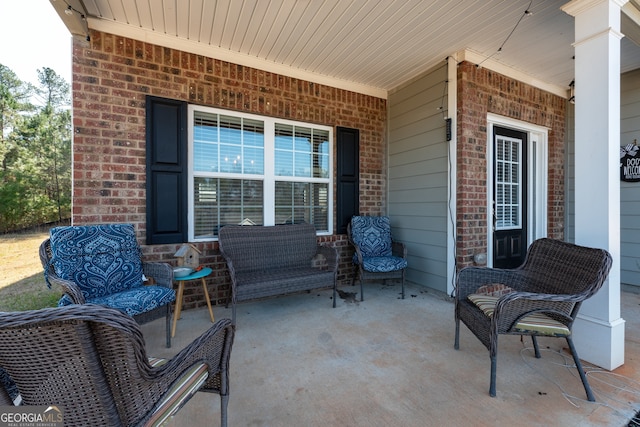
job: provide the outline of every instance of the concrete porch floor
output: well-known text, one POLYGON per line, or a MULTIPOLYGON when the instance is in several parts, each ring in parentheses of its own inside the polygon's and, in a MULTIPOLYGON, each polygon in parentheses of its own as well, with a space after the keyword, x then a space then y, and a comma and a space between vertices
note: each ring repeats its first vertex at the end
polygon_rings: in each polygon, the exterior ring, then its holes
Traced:
MULTIPOLYGON (((406 300, 400 299, 400 285, 365 282, 365 301, 359 301, 359 287, 340 287, 343 292, 358 293, 358 300, 339 298, 336 309, 332 308, 331 290, 324 290, 239 304, 236 336, 231 356, 230 377, 229 426, 486 426, 625 426, 640 408, 640 294, 622 293, 622 316, 626 321, 625 364, 612 373, 585 363, 585 369, 598 402, 589 403, 563 339, 541 339, 542 359, 534 359, 530 339, 501 335, 497 369, 497 398, 488 395, 490 362, 488 352, 462 324, 460 350, 454 350, 454 303, 446 296, 407 282, 406 300)), ((182 312, 171 350, 164 347, 164 320, 159 320, 142 326, 149 355, 169 358, 212 325, 206 308, 182 312)), ((220 423, 218 394, 197 393, 167 425, 172 426, 216 426, 220 423)), ((214 305, 215 318, 231 317, 231 310, 214 305)))

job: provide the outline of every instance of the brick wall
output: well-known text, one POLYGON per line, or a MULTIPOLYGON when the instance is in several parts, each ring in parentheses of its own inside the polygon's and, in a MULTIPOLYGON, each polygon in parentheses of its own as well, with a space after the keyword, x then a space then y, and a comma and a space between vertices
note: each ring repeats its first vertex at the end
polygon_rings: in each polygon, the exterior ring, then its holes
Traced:
MULTIPOLYGON (((75 37, 73 43, 73 206, 73 224, 126 222, 135 224, 140 242, 145 240, 146 219, 145 120, 145 96, 152 95, 237 111, 333 126, 356 128, 360 130, 360 160, 361 188, 360 209, 362 213, 376 215, 384 213, 386 204, 386 100, 238 65, 110 34, 92 31, 90 42, 75 37)), ((221 303, 226 297, 229 284, 225 265, 215 242, 196 244, 202 253, 201 261, 214 269, 208 283, 212 300, 221 303)), ((340 281, 350 280, 352 273, 350 257, 352 253, 344 234, 318 238, 321 242, 335 246, 341 253, 340 281)), ((173 255, 180 245, 143 246, 145 259, 174 262, 173 255)), ((203 305, 204 301, 198 286, 188 286, 185 295, 185 308, 203 305)))
POLYGON ((473 255, 487 251, 487 158, 487 113, 492 113, 549 128, 548 141, 548 237, 563 239, 564 227, 564 151, 566 99, 467 62, 458 64, 458 140, 457 163, 458 177, 457 200, 457 264, 460 268, 473 264, 473 255))

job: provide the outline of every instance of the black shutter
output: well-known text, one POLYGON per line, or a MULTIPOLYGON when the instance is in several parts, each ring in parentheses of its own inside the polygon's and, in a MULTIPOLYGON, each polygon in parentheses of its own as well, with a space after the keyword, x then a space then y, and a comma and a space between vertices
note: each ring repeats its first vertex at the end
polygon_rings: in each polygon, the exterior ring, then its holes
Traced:
POLYGON ((337 216, 337 234, 347 234, 347 226, 350 221, 352 216, 359 214, 359 130, 341 127, 337 127, 336 133, 337 149, 337 204, 336 208, 337 216))
POLYGON ((147 170, 146 201, 147 225, 146 230, 147 244, 179 243, 187 241, 187 106, 186 102, 149 96, 146 99, 146 166, 147 170))

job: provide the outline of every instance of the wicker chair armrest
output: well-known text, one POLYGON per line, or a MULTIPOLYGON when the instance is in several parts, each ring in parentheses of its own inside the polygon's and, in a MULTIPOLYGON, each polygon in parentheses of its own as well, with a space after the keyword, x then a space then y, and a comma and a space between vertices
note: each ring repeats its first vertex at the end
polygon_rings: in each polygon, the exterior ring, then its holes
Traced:
POLYGON ((15 384, 8 374, 4 369, 0 368, 0 405, 5 406, 10 406, 14 405, 13 400, 18 394, 17 388, 15 384))
POLYGON ((14 404, 9 395, 7 391, 4 387, 0 385, 0 405, 5 406, 13 406, 14 404))
POLYGON ((317 249, 317 253, 321 255, 325 258, 327 265, 328 269, 336 273, 338 269, 338 263, 339 259, 337 250, 333 247, 324 245, 318 245, 317 249))
POLYGON ((236 270, 233 262, 230 257, 225 256, 224 252, 222 252, 224 258, 226 262, 229 274, 231 283, 231 302, 235 305, 237 301, 236 289, 237 287, 236 270))
POLYGON ((60 287, 63 293, 68 295, 75 304, 84 304, 86 301, 80 289, 74 282, 60 278, 56 273, 54 268, 51 262, 52 256, 50 244, 50 239, 45 239, 41 244, 39 248, 39 256, 44 272, 44 276, 47 287, 51 289, 53 284, 60 287))
POLYGON ((225 396, 228 392, 228 370, 230 355, 235 333, 235 328, 230 319, 221 319, 166 363, 158 368, 152 368, 148 373, 152 381, 156 380, 166 382, 168 386, 189 367, 196 363, 204 363, 208 365, 209 376, 203 388, 208 391, 215 392, 225 396))
POLYGON ((169 288, 173 288, 173 272, 172 268, 169 264, 165 263, 151 262, 143 262, 142 266, 143 268, 143 274, 148 278, 153 278, 158 286, 161 286, 169 288))
POLYGON ((79 287, 75 282, 64 279, 62 279, 52 272, 48 273, 48 285, 50 289, 54 285, 59 286, 64 294, 68 295, 74 304, 86 304, 85 298, 81 291, 79 287))
POLYGON ((400 257, 406 259, 407 255, 407 249, 405 244, 401 242, 396 241, 392 241, 392 255, 400 257))
POLYGON ((537 293, 522 291, 518 291, 516 292, 512 292, 505 295, 499 300, 499 304, 507 304, 513 301, 535 302, 536 301, 549 302, 574 303, 583 301, 586 297, 581 294, 569 295, 571 294, 551 294, 537 293))
POLYGON ((585 298, 581 295, 567 295, 545 294, 526 292, 512 292, 501 297, 497 303, 493 315, 492 320, 496 325, 498 331, 502 332, 509 331, 515 324, 519 320, 523 317, 535 312, 540 312, 550 314, 556 319, 567 325, 573 321, 572 315, 575 304, 581 302, 585 298))
MULTIPOLYGON (((208 390, 220 393, 228 388, 227 377, 222 384, 220 373, 227 370, 235 330, 230 319, 221 319, 166 363, 158 367, 152 367, 147 358, 145 342, 139 326, 133 318, 115 309, 92 304, 66 306, 62 309, 44 309, 34 313, 36 317, 44 318, 48 321, 83 320, 94 322, 94 338, 99 349, 109 351, 108 356, 117 358, 122 356, 113 352, 113 348, 131 346, 132 353, 140 376, 139 380, 129 377, 129 381, 143 381, 139 385, 139 389, 146 388, 158 390, 168 390, 176 379, 182 375, 186 369, 196 363, 207 363, 209 371, 209 377, 205 385, 208 390)), ((33 317, 25 320, 19 316, 12 316, 11 321, 6 326, 34 321, 33 317)), ((118 376, 119 372, 105 372, 109 375, 118 376)), ((102 354, 103 359, 108 355, 102 354)), ((107 362, 107 367, 112 365, 107 362)))
POLYGON ((465 267, 457 274, 456 289, 456 298, 460 300, 467 298, 471 294, 475 293, 479 287, 489 284, 495 284, 500 283, 516 289, 521 289, 516 285, 522 282, 521 272, 517 270, 500 269, 483 267, 465 267))
POLYGON ((358 261, 358 265, 362 265, 363 263, 363 256, 361 251, 358 245, 351 241, 350 242, 354 249, 354 252, 356 256, 358 261))

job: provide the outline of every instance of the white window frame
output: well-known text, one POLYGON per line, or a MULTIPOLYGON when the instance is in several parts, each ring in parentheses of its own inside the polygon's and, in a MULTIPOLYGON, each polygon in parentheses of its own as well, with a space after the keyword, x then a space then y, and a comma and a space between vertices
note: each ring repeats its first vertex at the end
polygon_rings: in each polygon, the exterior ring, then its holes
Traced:
MULTIPOLYGON (((281 181, 315 183, 327 183, 328 189, 328 230, 318 230, 316 235, 332 235, 334 204, 333 198, 334 178, 334 135, 333 128, 329 126, 277 118, 197 105, 188 105, 188 226, 188 238, 190 242, 211 241, 217 241, 217 237, 211 238, 195 238, 194 179, 194 160, 193 156, 194 134, 194 117, 196 111, 208 113, 262 121, 264 125, 264 175, 245 174, 241 179, 263 179, 263 220, 265 226, 275 225, 275 181, 281 181), (311 128, 328 132, 329 138, 329 178, 302 177, 285 177, 275 175, 275 130, 276 124, 280 124, 311 128)), ((217 178, 227 178, 238 179, 238 174, 227 174, 219 172, 211 174, 217 178)))

